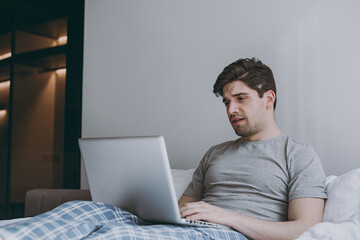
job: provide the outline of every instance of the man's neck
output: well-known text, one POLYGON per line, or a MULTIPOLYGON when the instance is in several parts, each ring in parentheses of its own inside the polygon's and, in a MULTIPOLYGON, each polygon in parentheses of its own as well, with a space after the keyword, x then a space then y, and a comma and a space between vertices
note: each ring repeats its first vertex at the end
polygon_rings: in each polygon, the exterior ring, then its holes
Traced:
POLYGON ((274 123, 270 126, 269 126, 262 131, 248 137, 241 138, 247 141, 261 141, 271 139, 279 136, 283 134, 275 122, 272 122, 274 123))

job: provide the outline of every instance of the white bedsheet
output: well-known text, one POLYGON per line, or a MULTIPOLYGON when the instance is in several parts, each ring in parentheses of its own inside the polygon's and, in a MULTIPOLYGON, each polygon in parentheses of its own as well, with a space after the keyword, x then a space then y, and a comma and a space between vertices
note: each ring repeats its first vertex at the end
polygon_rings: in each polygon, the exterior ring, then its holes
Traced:
POLYGON ((338 223, 323 222, 316 225, 310 229, 300 236, 299 240, 340 240, 338 239, 345 240, 360 240, 360 211, 357 214, 344 222, 338 223))

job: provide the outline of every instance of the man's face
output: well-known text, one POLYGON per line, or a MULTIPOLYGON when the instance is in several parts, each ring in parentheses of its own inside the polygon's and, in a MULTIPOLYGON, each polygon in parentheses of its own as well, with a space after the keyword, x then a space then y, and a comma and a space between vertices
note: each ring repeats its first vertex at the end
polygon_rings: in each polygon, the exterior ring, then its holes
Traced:
POLYGON ((266 97, 260 98, 257 92, 249 87, 241 81, 235 81, 225 85, 223 89, 223 101, 226 107, 229 120, 237 135, 238 135, 246 139, 259 133, 265 129, 266 124, 266 97))

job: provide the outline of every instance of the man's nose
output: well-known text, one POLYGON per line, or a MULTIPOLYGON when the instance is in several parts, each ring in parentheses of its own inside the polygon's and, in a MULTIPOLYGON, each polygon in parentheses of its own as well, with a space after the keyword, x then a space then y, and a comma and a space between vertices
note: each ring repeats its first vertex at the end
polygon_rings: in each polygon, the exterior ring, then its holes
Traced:
POLYGON ((228 114, 238 113, 239 112, 238 105, 236 103, 232 103, 230 102, 228 106, 228 114))

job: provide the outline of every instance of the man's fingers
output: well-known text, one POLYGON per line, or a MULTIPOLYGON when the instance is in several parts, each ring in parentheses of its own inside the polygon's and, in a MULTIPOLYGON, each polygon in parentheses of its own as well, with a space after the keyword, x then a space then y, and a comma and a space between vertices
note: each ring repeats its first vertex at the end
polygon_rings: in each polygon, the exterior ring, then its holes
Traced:
POLYGON ((198 213, 196 214, 191 215, 185 218, 188 218, 186 219, 197 220, 207 220, 203 218, 203 214, 202 213, 198 213))
POLYGON ((199 212, 199 209, 191 207, 185 207, 180 210, 181 217, 185 217, 195 214, 199 212))
POLYGON ((228 223, 224 221, 227 218, 223 216, 231 216, 232 213, 221 208, 213 206, 213 205, 200 201, 201 202, 195 202, 187 203, 183 204, 180 208, 180 211, 181 217, 193 220, 200 220, 207 221, 220 224, 227 225, 228 223))
MULTIPOLYGON (((182 217, 191 217, 191 219, 196 220, 194 219, 193 219, 194 215, 199 214, 205 212, 206 212, 206 203, 202 202, 197 202, 193 203, 187 203, 183 205, 180 209, 181 218, 182 217)), ((196 217, 198 218, 199 216, 196 217)), ((195 219, 197 220, 199 219, 195 219)))
POLYGON ((205 212, 201 212, 196 209, 191 209, 187 210, 181 213, 181 217, 188 219, 195 220, 206 220, 204 219, 203 218, 205 214, 203 213, 205 212))
POLYGON ((206 206, 206 203, 201 201, 197 202, 192 202, 183 204, 180 208, 181 211, 181 209, 192 208, 201 208, 206 206))

